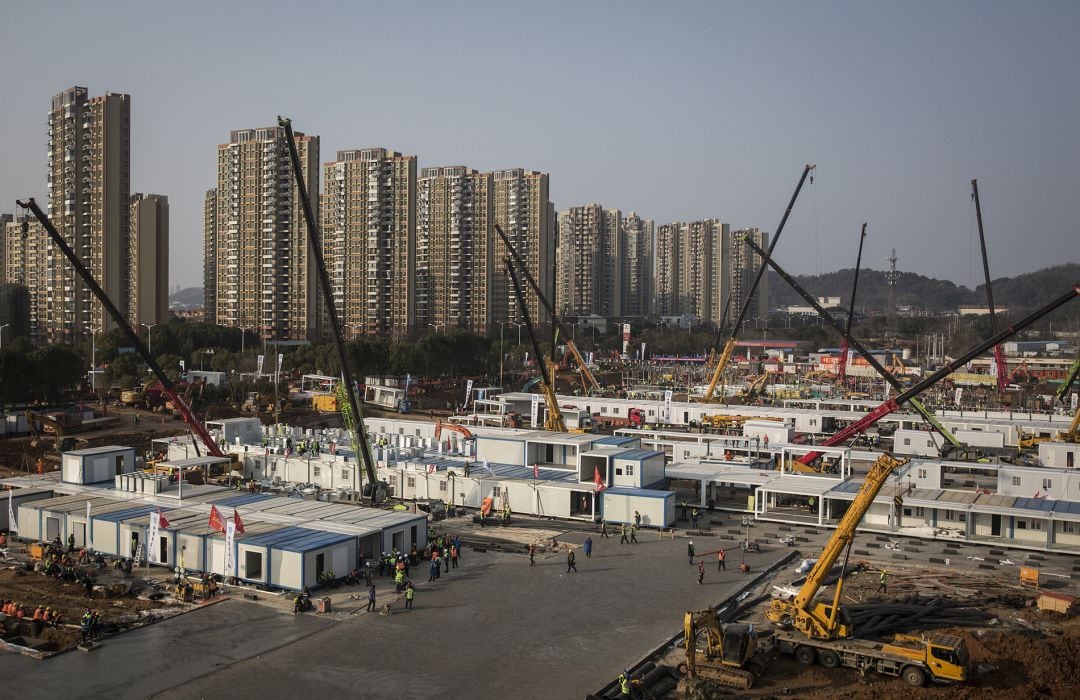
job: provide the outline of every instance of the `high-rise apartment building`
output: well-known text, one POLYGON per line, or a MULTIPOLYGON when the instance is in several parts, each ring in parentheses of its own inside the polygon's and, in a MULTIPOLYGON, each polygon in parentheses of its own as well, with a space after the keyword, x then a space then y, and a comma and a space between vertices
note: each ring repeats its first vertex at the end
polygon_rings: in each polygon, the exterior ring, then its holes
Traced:
POLYGON ((621 314, 623 261, 622 257, 623 239, 621 211, 613 209, 605 209, 598 203, 561 211, 558 216, 556 311, 564 316, 613 316, 621 314))
MULTIPOLYGON (((310 339, 317 334, 318 302, 314 261, 309 254, 308 233, 291 166, 284 128, 269 127, 231 131, 229 143, 218 145, 216 204, 212 242, 214 285, 213 310, 206 313, 219 325, 255 329, 268 339, 310 339)), ((319 204, 319 137, 294 134, 303 176, 317 216, 319 204)))
POLYGON ((322 223, 324 247, 336 309, 346 334, 361 333, 408 335, 415 325, 416 263, 416 158, 383 148, 338 151, 336 161, 324 164, 325 185, 322 223))
POLYGON ((660 315, 692 316, 703 322, 715 323, 720 321, 724 288, 723 273, 724 242, 729 235, 730 227, 714 218, 685 223, 681 222, 659 226, 656 237, 655 280, 656 313, 660 315))
MULTIPOLYGON (((500 226, 524 261, 549 303, 554 304, 555 290, 555 216, 549 193, 549 174, 519 169, 506 169, 493 172, 495 223, 500 226)), ((512 284, 506 274, 503 260, 509 254, 503 241, 495 234, 493 272, 490 296, 492 331, 498 322, 515 323, 522 321, 512 284)), ((534 324, 543 325, 550 323, 550 319, 519 272, 530 315, 534 324)))
POLYGON ((7 267, 7 231, 8 225, 14 221, 13 215, 0 213, 0 283, 6 282, 7 276, 6 271, 7 267))
MULTIPOLYGON (((127 282, 129 266, 130 165, 131 161, 130 128, 130 97, 124 94, 110 93, 92 98, 85 87, 73 87, 54 96, 48 118, 48 177, 49 215, 57 229, 88 268, 110 299, 125 315, 129 313, 127 282)), ((31 287, 31 295, 45 295, 44 329, 50 341, 70 342, 97 327, 109 328, 113 325, 101 305, 60 252, 49 248, 46 286, 31 287)))
POLYGON ((653 312, 653 254, 655 230, 654 222, 649 219, 643 219, 633 211, 622 217, 623 241, 619 260, 622 268, 621 277, 621 314, 628 316, 647 316, 653 312))
POLYGON ((493 176, 460 166, 423 168, 417 183, 415 324, 417 328, 463 329, 485 334, 491 326, 489 290, 492 276, 499 270, 493 257, 494 225, 493 176))
POLYGON ((217 189, 211 189, 206 191, 204 198, 203 215, 203 268, 204 320, 207 324, 216 325, 216 300, 217 296, 216 285, 217 203, 217 189))
MULTIPOLYGON (((741 239, 744 235, 764 250, 768 249, 769 234, 757 228, 750 228, 727 233, 724 237, 724 252, 723 257, 724 277, 723 297, 730 300, 728 311, 729 322, 737 318, 748 295, 761 264, 760 259, 741 239)), ((763 318, 768 316, 768 274, 764 274, 751 300, 747 318, 763 318)))
POLYGON ((5 268, 5 277, 0 280, 26 288, 29 292, 27 331, 35 342, 44 342, 48 336, 47 316, 48 312, 49 256, 53 245, 41 225, 31 216, 21 216, 5 223, 3 229, 5 268))
POLYGON ((164 195, 135 193, 131 199, 129 251, 128 292, 129 321, 137 328, 141 324, 163 324, 168 318, 169 260, 169 199, 164 195))

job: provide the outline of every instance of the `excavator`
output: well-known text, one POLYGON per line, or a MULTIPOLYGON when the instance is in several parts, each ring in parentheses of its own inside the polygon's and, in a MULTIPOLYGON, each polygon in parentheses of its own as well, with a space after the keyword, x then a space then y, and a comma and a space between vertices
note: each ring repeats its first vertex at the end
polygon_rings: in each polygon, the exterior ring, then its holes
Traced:
POLYGON ((61 422, 45 414, 26 409, 24 412, 29 429, 33 436, 30 447, 36 447, 43 437, 36 426, 39 422, 45 427, 43 432, 55 435, 55 448, 57 452, 62 453, 74 449, 77 443, 87 444, 86 440, 67 435, 67 430, 61 422))
POLYGON ((554 432, 568 432, 565 421, 558 405, 554 389, 555 368, 552 361, 550 369, 537 340, 526 300, 519 280, 514 268, 514 261, 508 256, 503 259, 508 275, 511 280, 516 298, 543 380, 541 384, 547 408, 545 419, 545 429, 554 432))
POLYGON ((458 433, 462 436, 464 440, 471 440, 475 439, 471 431, 464 426, 452 423, 444 423, 441 419, 437 419, 435 423, 434 439, 439 442, 443 429, 458 433))
POLYGON ((562 335, 568 351, 573 357, 578 367, 587 394, 591 391, 596 395, 600 395, 602 390, 573 340, 572 336, 556 313, 536 282, 524 261, 500 226, 496 222, 495 227, 498 234, 503 241, 513 261, 516 265, 544 308, 550 316, 558 332, 562 335))
POLYGON ((929 680, 948 683, 965 681, 968 676, 968 654, 963 639, 952 635, 937 634, 931 637, 899 635, 890 643, 878 643, 867 640, 853 640, 856 631, 846 621, 841 603, 844 575, 858 526, 890 475, 910 460, 896 458, 886 453, 879 457, 868 472, 863 485, 832 534, 795 597, 790 600, 779 598, 773 600, 765 615, 776 627, 772 638, 780 651, 793 654, 800 662, 808 665, 816 662, 831 668, 845 666, 900 677, 911 686, 922 686, 929 680), (844 560, 831 602, 815 602, 815 598, 842 553, 844 560))
MULTIPOLYGON (((747 315, 752 300, 766 269, 762 264, 758 269, 751 287, 747 291, 740 311, 731 328, 728 338, 720 350, 720 341, 730 304, 730 294, 725 305, 724 314, 718 327, 712 350, 713 354, 720 352, 709 384, 701 400, 706 403, 714 401, 715 392, 733 353, 738 332, 747 315)), ((802 188, 808 176, 813 184, 812 171, 817 167, 812 164, 806 164, 800 179, 778 226, 770 241, 769 250, 770 254, 776 245, 802 188)))
POLYGON ((744 624, 721 624, 715 610, 707 609, 695 612, 687 611, 684 617, 684 641, 686 652, 685 670, 677 692, 678 697, 686 697, 689 684, 694 681, 704 680, 727 687, 745 690, 751 688, 756 675, 747 668, 757 649, 757 635, 752 625, 744 624))

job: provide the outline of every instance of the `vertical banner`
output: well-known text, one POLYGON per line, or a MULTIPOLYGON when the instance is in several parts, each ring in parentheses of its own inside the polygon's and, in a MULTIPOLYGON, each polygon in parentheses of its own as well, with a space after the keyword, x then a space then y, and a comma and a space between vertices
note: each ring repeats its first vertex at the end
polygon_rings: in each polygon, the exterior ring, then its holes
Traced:
POLYGON ((646 358, 646 343, 642 341, 641 346, 641 361, 645 362, 646 358))
POLYGON ((18 532, 18 527, 13 508, 13 489, 8 491, 8 502, 9 532, 18 532))
POLYGON ((237 576, 235 558, 233 554, 236 528, 234 520, 229 520, 226 526, 225 549, 224 572, 224 576, 237 576))
POLYGON ((954 405, 959 406, 961 405, 961 401, 963 393, 963 389, 959 387, 955 389, 954 400, 954 405))
POLYGON ((468 407, 471 397, 472 391, 474 384, 474 380, 471 379, 467 380, 465 401, 464 406, 468 407))
POLYGON ((1071 396, 1071 407, 1074 412, 1078 406, 1078 401, 1080 401, 1080 394, 1074 392, 1071 396))
POLYGON ((623 323, 622 326, 622 354, 626 355, 628 353, 629 343, 630 339, 631 327, 629 323, 623 323))
POLYGON ((160 519, 160 513, 156 511, 150 514, 149 528, 145 550, 146 550, 147 564, 156 561, 157 542, 158 538, 160 519))
POLYGON ((670 423, 672 422, 672 406, 673 392, 670 390, 666 390, 664 396, 664 408, 665 422, 670 423))
POLYGON ((405 396, 407 397, 411 381, 411 374, 407 373, 406 378, 404 389, 405 396))
POLYGON ((186 371, 186 367, 185 360, 180 360, 179 363, 181 373, 185 373, 186 371))
POLYGON ((279 381, 280 374, 282 366, 283 360, 283 353, 279 353, 277 360, 277 366, 275 376, 275 383, 279 381))
POLYGON ((591 366, 592 365, 594 364, 594 353, 595 352, 591 351, 587 353, 587 364, 591 366))
POLYGON ((263 368, 264 364, 264 355, 261 354, 257 356, 257 364, 256 375, 261 378, 263 368))
POLYGON ((93 549, 92 529, 91 512, 91 501, 86 501, 86 521, 85 544, 86 551, 92 551, 93 549))
POLYGON ((531 415, 531 419, 532 427, 536 429, 538 422, 540 398, 538 394, 532 394, 531 415))

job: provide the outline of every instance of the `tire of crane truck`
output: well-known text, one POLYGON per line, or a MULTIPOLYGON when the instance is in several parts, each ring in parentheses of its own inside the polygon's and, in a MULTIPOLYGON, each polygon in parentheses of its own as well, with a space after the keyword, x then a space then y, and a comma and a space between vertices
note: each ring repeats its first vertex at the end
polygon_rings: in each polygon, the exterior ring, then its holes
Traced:
POLYGON ((840 666, 840 659, 836 652, 829 649, 821 649, 817 651, 817 660, 820 665, 827 668, 836 668, 840 666))
POLYGON ((916 666, 909 666, 902 669, 901 676, 904 682, 913 687, 922 687, 926 681, 926 674, 922 669, 916 666))
POLYGON ((816 660, 816 654, 813 647, 805 646, 798 646, 793 653, 796 660, 805 665, 813 665, 816 660))

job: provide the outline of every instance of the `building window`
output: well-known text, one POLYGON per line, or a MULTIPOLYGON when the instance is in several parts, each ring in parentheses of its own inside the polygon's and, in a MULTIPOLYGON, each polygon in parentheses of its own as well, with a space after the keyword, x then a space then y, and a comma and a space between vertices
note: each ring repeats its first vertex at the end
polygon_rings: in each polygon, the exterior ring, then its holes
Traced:
POLYGON ((917 518, 918 517, 924 517, 924 510, 922 507, 917 507, 915 510, 917 518))
POLYGON ((313 469, 313 476, 315 477, 319 477, 320 475, 320 467, 318 466, 314 466, 313 469))
POLYGON ((416 487, 415 486, 415 477, 411 476, 410 476, 408 477, 407 478, 407 487, 412 488, 416 487))
POLYGON ((1027 529, 1027 521, 1019 518, 1016 522, 1017 529, 1023 530, 1027 529))
POLYGON ((397 481, 397 476, 392 474, 388 476, 388 483, 391 485, 396 485, 397 481))
POLYGON ((626 468, 626 475, 629 476, 634 476, 634 466, 632 465, 627 465, 626 468))
POLYGON ((905 437, 903 441, 903 443, 905 446, 909 446, 911 444, 910 439, 911 438, 905 437))
POLYGON ((1042 521, 1034 519, 1031 522, 1031 529, 1041 531, 1042 529, 1042 521))
POLYGON ((927 470, 924 468, 919 468, 917 472, 917 476, 918 478, 923 479, 927 478, 927 470))
POLYGON ((607 406, 601 406, 601 411, 600 409, 601 414, 606 414, 607 412, 607 406))
POLYGON ((439 491, 445 493, 448 489, 448 485, 446 481, 440 481, 439 484, 439 491))
POLYGON ((1069 534, 1076 534, 1078 528, 1076 523, 1069 521, 1061 522, 1061 532, 1069 534))
POLYGON ((950 510, 945 510, 944 513, 944 518, 946 521, 950 521, 954 520, 954 512, 950 510))
POLYGON ((623 468, 619 467, 615 467, 615 475, 618 476, 622 476, 623 474, 623 468))
POLYGON ((1052 488, 1052 479, 1048 478, 1044 478, 1042 481, 1042 488, 1048 490, 1052 488))
POLYGON ((1017 476, 1013 476, 1012 479, 1012 486, 1017 487, 1021 486, 1022 482, 1021 477, 1017 476))
POLYGON ((349 475, 349 471, 345 469, 343 469, 341 473, 341 477, 342 479, 347 481, 350 477, 349 475))
POLYGON ((492 496, 495 498, 499 498, 501 495, 501 486, 496 485, 495 487, 494 485, 492 492, 492 496))

